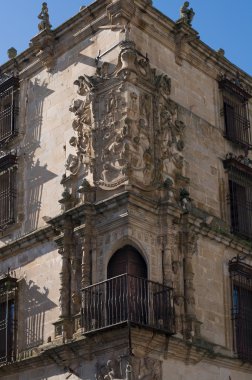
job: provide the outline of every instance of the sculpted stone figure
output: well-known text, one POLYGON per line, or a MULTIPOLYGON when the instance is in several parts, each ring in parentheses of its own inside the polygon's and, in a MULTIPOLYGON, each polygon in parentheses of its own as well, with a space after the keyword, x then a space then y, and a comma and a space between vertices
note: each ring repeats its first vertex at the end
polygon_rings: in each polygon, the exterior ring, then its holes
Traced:
POLYGON ((135 357, 128 361, 128 359, 126 363, 124 358, 108 360, 106 364, 102 365, 97 364, 97 370, 95 376, 96 380, 161 380, 161 363, 160 361, 145 357, 146 358, 137 358, 135 357))
POLYGON ((99 380, 123 380, 123 378, 120 374, 120 365, 118 361, 119 360, 113 359, 107 361, 106 365, 98 366, 96 375, 96 379, 99 380))
POLYGON ((191 7, 189 10, 189 3, 187 0, 182 7, 180 9, 180 15, 181 19, 184 19, 189 26, 191 26, 193 18, 195 14, 195 13, 191 7))
POLYGON ((38 25, 39 32, 40 31, 46 30, 44 29, 50 30, 52 26, 50 23, 49 18, 49 14, 47 4, 45 1, 42 5, 42 9, 38 16, 38 17, 41 21, 38 25))
POLYGON ((70 174, 76 175, 79 169, 80 163, 80 161, 78 157, 71 154, 68 157, 68 158, 65 165, 66 169, 70 171, 72 173, 70 174))

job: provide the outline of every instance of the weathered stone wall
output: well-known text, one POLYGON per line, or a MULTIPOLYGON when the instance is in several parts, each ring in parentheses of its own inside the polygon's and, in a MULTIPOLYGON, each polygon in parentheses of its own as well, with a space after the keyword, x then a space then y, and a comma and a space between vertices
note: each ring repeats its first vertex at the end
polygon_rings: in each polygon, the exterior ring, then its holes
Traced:
POLYGON ((1 263, 1 267, 2 273, 7 273, 10 267, 12 275, 18 279, 18 296, 17 311, 18 353, 22 355, 22 351, 31 349, 47 342, 49 337, 54 338, 54 327, 52 323, 58 318, 59 312, 59 274, 61 266, 60 256, 52 243, 46 243, 42 245, 32 247, 8 259, 1 263))
MULTIPOLYGON (((169 355, 169 341, 165 349, 160 345, 150 348, 162 362, 163 379, 248 380, 247 367, 241 373, 229 368, 238 368, 238 361, 232 362, 233 349, 232 338, 230 283, 227 263, 239 252, 250 254, 249 246, 233 245, 227 231, 230 223, 229 206, 226 201, 228 190, 228 179, 223 166, 225 155, 231 151, 238 156, 242 151, 223 137, 224 121, 220 113, 223 99, 216 80, 220 68, 200 56, 199 50, 192 52, 192 45, 186 44, 179 52, 174 37, 171 21, 145 11, 138 13, 129 31, 119 24, 113 28, 109 25, 87 36, 75 26, 60 38, 69 48, 59 54, 49 71, 41 68, 21 75, 19 156, 18 189, 18 224, 9 230, 3 231, 0 246, 2 250, 16 239, 37 230, 37 242, 17 249, 7 257, 1 256, 1 275, 11 269, 19 283, 18 308, 18 351, 23 359, 22 352, 37 347, 30 354, 35 356, 43 351, 42 345, 51 344, 55 337, 53 323, 59 320, 62 310, 71 309, 67 322, 71 324, 73 315, 73 291, 76 287, 75 279, 83 286, 106 280, 109 260, 118 249, 128 244, 136 248, 147 263, 149 280, 173 286, 177 333, 177 347, 204 343, 213 355, 220 353, 220 363, 211 364, 209 360, 192 363, 184 356, 178 360, 169 355), (74 146, 80 134, 74 122, 87 126, 93 135, 92 158, 86 181, 83 186, 84 169, 78 173, 72 173, 67 163, 68 157, 77 151, 84 167, 86 152, 82 153, 74 146), (113 160, 116 180, 103 184, 109 158, 113 160), (72 102, 80 100, 93 116, 83 123, 83 115, 72 102), (87 218, 84 210, 78 220, 71 208, 90 204, 92 210, 87 218), (39 229, 46 228, 48 220, 51 227, 50 237, 39 238, 39 229), (122 205, 116 198, 120 194, 126 198, 126 193, 133 197, 122 205), (180 191, 184 186, 190 194, 182 199, 180 191), (142 154, 141 165, 138 166, 137 153, 142 154), (96 67, 99 50, 101 54, 98 71, 96 67), (130 153, 137 163, 130 166, 130 153), (199 68, 194 64, 198 54, 199 68), (223 364, 221 354, 228 362, 223 364), (164 21, 170 27, 165 30, 164 21), (117 45, 123 39, 125 44, 117 45)), ((70 378, 94 379, 98 364, 105 366, 114 350, 108 341, 99 341, 99 336, 91 342, 95 345, 104 344, 109 352, 103 351, 97 360, 90 353, 68 361, 66 366, 77 369, 70 378)), ((69 375, 62 360, 54 359, 57 365, 51 365, 52 356, 44 356, 46 367, 35 369, 15 375, 4 375, 2 380, 63 380, 69 375)), ((51 350, 73 341, 62 333, 51 350)), ((112 22, 113 18, 106 17, 104 24, 112 22)), ((201 346, 195 349, 205 355, 201 346)), ((161 379, 160 374, 148 378, 161 379)), ((153 333, 149 343, 157 336, 153 333)))

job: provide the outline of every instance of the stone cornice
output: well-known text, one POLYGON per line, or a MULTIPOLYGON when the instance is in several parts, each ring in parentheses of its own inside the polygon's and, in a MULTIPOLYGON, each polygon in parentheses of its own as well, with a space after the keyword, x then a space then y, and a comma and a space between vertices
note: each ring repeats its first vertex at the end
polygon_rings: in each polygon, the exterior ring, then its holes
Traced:
MULTIPOLYGON (((104 200, 99 201, 94 204, 89 203, 78 205, 71 209, 64 212, 48 221, 48 226, 43 227, 6 244, 0 248, 0 258, 12 254, 16 254, 21 250, 29 248, 33 245, 37 245, 46 241, 52 241, 55 237, 59 236, 59 232, 63 229, 64 221, 67 217, 71 217, 77 228, 85 223, 86 214, 95 215, 117 210, 122 206, 127 205, 127 214, 123 219, 125 224, 125 217, 132 220, 133 223, 138 223, 138 219, 130 211, 130 207, 136 207, 145 212, 150 213, 164 217, 166 215, 178 220, 182 214, 182 210, 178 206, 167 201, 158 201, 125 191, 119 194, 110 197, 104 200)), ((193 208, 191 213, 188 214, 188 221, 191 228, 196 234, 203 236, 222 244, 235 250, 239 253, 252 256, 252 246, 250 242, 242 239, 228 232, 228 226, 224 225, 220 219, 213 217, 202 211, 193 208), (212 220, 210 224, 207 221, 209 216, 212 220)), ((106 223, 97 224, 97 229, 106 230, 106 223)), ((119 227, 121 227, 121 222, 115 218, 113 222, 119 227)), ((153 225, 146 220, 147 226, 153 225)))
POLYGON ((29 248, 33 245, 37 245, 51 240, 54 235, 55 237, 55 230, 50 226, 46 226, 31 232, 31 233, 22 236, 19 238, 13 241, 9 242, 5 245, 1 247, 0 248, 0 258, 10 254, 12 255, 24 249, 29 248))
MULTIPOLYGON (((238 69, 240 73, 240 79, 248 86, 252 86, 252 79, 250 75, 213 49, 201 40, 194 37, 191 42, 189 38, 188 46, 194 47, 191 51, 184 54, 183 58, 191 64, 215 79, 220 72, 228 72, 235 77, 238 69), (197 55, 196 57, 195 51, 197 55)), ((149 22, 146 24, 144 29, 151 37, 156 39, 166 46, 170 48, 175 52, 175 42, 170 40, 174 34, 176 27, 176 23, 156 9, 152 7, 146 8, 144 13, 149 16, 149 22)), ((188 28, 191 29, 191 34, 198 33, 192 28, 188 28)))
POLYGON ((222 221, 216 218, 209 216, 210 218, 217 220, 213 223, 207 223, 207 218, 200 218, 189 213, 188 220, 190 225, 192 229, 195 233, 208 238, 224 245, 233 249, 237 251, 237 254, 240 253, 251 256, 252 258, 252 244, 250 241, 242 239, 237 236, 232 234, 228 231, 227 226, 224 226, 222 221))

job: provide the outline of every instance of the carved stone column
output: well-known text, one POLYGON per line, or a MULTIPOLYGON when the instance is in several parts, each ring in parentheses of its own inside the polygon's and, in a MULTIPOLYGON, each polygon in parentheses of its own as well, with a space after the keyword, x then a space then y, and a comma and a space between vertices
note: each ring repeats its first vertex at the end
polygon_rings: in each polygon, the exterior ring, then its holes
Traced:
POLYGON ((70 273, 69 269, 70 265, 69 259, 63 247, 59 249, 59 253, 61 254, 62 258, 62 265, 60 275, 60 281, 61 285, 60 290, 60 318, 65 318, 69 316, 69 301, 68 303, 69 297, 69 291, 70 277, 70 273))
POLYGON ((80 290, 81 284, 81 252, 80 246, 79 246, 77 241, 77 237, 74 237, 73 239, 72 246, 70 247, 71 275, 71 315, 75 315, 80 312, 81 306, 81 288, 80 290))
POLYGON ((176 333, 182 333, 183 329, 184 309, 184 300, 183 277, 183 261, 181 253, 179 249, 179 229, 178 220, 174 219, 171 223, 169 230, 169 236, 170 242, 169 244, 171 252, 171 259, 172 275, 171 277, 174 291, 173 292, 174 297, 175 319, 175 325, 176 333))
POLYGON ((82 272, 81 284, 82 288, 86 287, 90 285, 92 281, 91 270, 91 249, 92 249, 91 245, 92 219, 90 214, 87 214, 86 217, 85 226, 82 243, 82 262, 81 266, 82 272))
POLYGON ((199 326, 201 322, 197 321, 195 307, 195 299, 194 292, 195 294, 194 283, 194 277, 192 261, 192 257, 196 249, 197 239, 198 237, 195 232, 190 229, 188 223, 188 214, 183 215, 182 230, 182 248, 184 259, 184 286, 185 308, 185 337, 188 339, 192 339, 195 335, 199 335, 199 326))
POLYGON ((71 260, 73 249, 73 230, 72 221, 70 217, 65 217, 64 228, 63 245, 59 252, 62 256, 62 266, 60 274, 61 285, 60 290, 60 304, 61 310, 60 319, 64 321, 62 327, 63 331, 63 338, 69 338, 72 332, 71 323, 70 318, 71 320, 71 260))
POLYGON ((168 286, 172 286, 172 267, 171 252, 170 243, 171 235, 169 229, 168 230, 167 239, 164 239, 163 244, 163 279, 164 285, 168 286))
POLYGON ((196 317, 195 302, 194 277, 192 259, 194 253, 195 253, 198 235, 189 227, 188 214, 184 214, 182 222, 181 245, 181 249, 183 254, 184 260, 184 288, 185 310, 185 323, 184 332, 186 339, 191 339, 200 335, 200 323, 196 317))

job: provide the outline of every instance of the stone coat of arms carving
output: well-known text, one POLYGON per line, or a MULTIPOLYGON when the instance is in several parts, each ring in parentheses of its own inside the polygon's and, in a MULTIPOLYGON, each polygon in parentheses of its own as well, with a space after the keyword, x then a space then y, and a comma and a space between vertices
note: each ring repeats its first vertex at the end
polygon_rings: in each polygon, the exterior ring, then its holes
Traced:
POLYGON ((115 69, 107 62, 100 63, 95 75, 91 77, 81 76, 74 82, 78 87, 78 98, 73 101, 70 110, 74 116, 72 125, 74 134, 68 141, 73 150, 68 156, 66 166, 68 173, 73 176, 80 174, 89 180, 92 186, 106 190, 114 189, 124 184, 133 184, 145 189, 158 187, 169 177, 173 183, 174 173, 183 169, 183 158, 182 153, 184 146, 183 138, 184 124, 178 120, 178 106, 170 100, 171 82, 167 75, 157 75, 156 71, 151 68, 148 57, 144 57, 137 50, 133 41, 125 40, 120 43, 121 50, 118 59, 118 63, 115 69))

